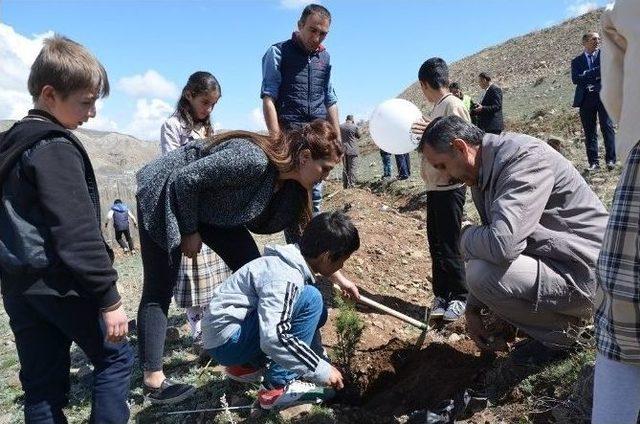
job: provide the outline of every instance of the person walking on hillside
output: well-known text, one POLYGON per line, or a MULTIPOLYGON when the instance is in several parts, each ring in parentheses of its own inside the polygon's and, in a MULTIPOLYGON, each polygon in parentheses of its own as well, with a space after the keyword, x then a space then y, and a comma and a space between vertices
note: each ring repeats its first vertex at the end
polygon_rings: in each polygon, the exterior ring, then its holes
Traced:
POLYGON ((615 192, 611 212, 597 266, 598 286, 596 296, 596 312, 594 321, 596 332, 597 352, 595 368, 592 419, 593 424, 636 424, 640 411, 640 307, 640 247, 639 243, 640 200, 640 78, 636 71, 640 65, 640 3, 635 0, 616 0, 614 7, 607 7, 601 18, 603 32, 602 67, 602 102, 613 120, 618 122, 617 149, 624 163, 622 173, 615 192))
MULTIPOLYGON (((441 317, 446 321, 457 321, 465 312, 467 292, 465 285, 465 270, 459 247, 461 226, 467 186, 459 182, 451 182, 449 177, 440 170, 433 167, 423 155, 421 159, 421 174, 427 190, 427 234, 429 249, 432 260, 432 282, 434 297, 431 309, 431 317, 441 317)), ((438 117, 455 115, 470 123, 470 116, 462 101, 449 91, 449 67, 443 59, 435 57, 425 61, 419 69, 418 78, 423 95, 434 107, 426 119, 430 121, 438 117)), ((412 130, 420 135, 424 132, 427 122, 414 123, 412 130)))
POLYGON ((600 52, 599 48, 600 38, 598 32, 588 32, 583 35, 582 40, 584 51, 573 59, 571 63, 571 71, 572 81, 576 85, 573 106, 578 107, 585 138, 585 142, 588 164, 587 171, 593 171, 600 168, 599 161, 596 125, 599 118, 601 132, 603 136, 605 148, 605 158, 607 169, 611 170, 615 168, 616 161, 615 134, 612 122, 600 98, 601 82, 600 59, 600 52))
POLYGON ((343 162, 343 171, 342 175, 344 188, 354 188, 357 180, 357 160, 359 152, 358 144, 358 140, 361 136, 359 128, 354 122, 353 115, 347 115, 345 122, 340 127, 344 151, 343 162))
MULTIPOLYGON (((262 59, 262 77, 261 96, 263 103, 263 112, 268 131, 272 137, 277 137, 281 131, 295 129, 316 119, 328 120, 340 137, 340 127, 336 95, 331 82, 331 70, 330 55, 322 44, 328 33, 332 20, 331 14, 324 6, 309 3, 303 10, 297 25, 298 29, 289 40, 274 44, 268 48, 262 59)), ((312 188, 313 213, 319 212, 322 198, 322 183, 319 182, 312 188)))
POLYGON ((138 227, 135 217, 128 208, 126 204, 120 199, 115 199, 113 204, 107 215, 104 225, 105 230, 112 219, 115 233, 115 239, 125 253, 131 252, 131 254, 137 253, 130 233, 129 224, 129 220, 131 220, 136 228, 138 227), (122 238, 126 239, 126 243, 122 238))
POLYGON ((502 110, 503 96, 502 89, 492 82, 491 77, 487 72, 481 72, 478 77, 478 84, 485 91, 483 96, 479 105, 471 109, 471 116, 476 118, 477 122, 476 125, 485 132, 493 134, 500 134, 504 129, 503 114, 502 110))

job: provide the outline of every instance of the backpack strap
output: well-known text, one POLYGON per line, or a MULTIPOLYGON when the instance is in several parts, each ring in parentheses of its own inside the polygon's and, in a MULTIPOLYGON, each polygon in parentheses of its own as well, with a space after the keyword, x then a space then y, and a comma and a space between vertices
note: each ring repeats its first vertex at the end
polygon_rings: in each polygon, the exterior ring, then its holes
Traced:
POLYGON ((38 142, 46 138, 61 137, 70 139, 70 134, 67 130, 56 128, 56 124, 44 125, 35 131, 30 132, 28 136, 9 144, 12 132, 20 122, 17 122, 7 131, 0 134, 0 194, 2 190, 2 186, 8 174, 23 153, 32 147, 38 142))

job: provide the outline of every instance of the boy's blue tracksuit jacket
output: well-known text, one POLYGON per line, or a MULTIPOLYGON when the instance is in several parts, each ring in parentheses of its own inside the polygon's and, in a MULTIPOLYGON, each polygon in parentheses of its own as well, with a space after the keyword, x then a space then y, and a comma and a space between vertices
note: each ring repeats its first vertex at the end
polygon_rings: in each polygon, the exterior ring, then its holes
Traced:
POLYGON ((328 382, 331 366, 321 355, 321 352, 315 352, 306 344, 290 333, 293 308, 304 286, 315 282, 314 276, 295 243, 283 246, 266 246, 264 256, 245 265, 216 288, 214 297, 203 319, 204 347, 209 349, 223 345, 239 330, 240 324, 251 311, 258 310, 260 345, 262 351, 278 364, 301 375, 303 379, 324 385, 328 382))

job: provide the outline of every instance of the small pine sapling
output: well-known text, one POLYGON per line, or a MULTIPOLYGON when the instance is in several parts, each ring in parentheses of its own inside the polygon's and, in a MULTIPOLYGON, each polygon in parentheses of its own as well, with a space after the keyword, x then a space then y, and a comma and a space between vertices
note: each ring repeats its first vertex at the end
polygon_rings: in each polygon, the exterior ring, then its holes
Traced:
POLYGON ((358 314, 353 303, 343 300, 337 297, 338 314, 335 323, 337 335, 337 344, 334 351, 338 365, 342 369, 347 380, 353 382, 355 378, 353 367, 352 367, 356 352, 357 347, 360 342, 364 327, 364 323, 358 314))

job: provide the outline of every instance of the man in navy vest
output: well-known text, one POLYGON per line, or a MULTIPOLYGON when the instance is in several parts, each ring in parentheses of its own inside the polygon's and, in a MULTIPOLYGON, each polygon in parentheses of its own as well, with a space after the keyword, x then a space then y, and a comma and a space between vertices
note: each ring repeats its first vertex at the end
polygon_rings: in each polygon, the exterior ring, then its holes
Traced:
POLYGON ((599 170, 598 148, 596 126, 597 118, 599 118, 601 131, 604 139, 606 165, 608 170, 612 170, 615 166, 616 161, 615 142, 615 135, 612 122, 608 115, 606 110, 600 99, 599 94, 601 87, 600 58, 599 46, 600 38, 598 32, 590 32, 583 35, 582 42, 585 51, 573 59, 571 65, 572 81, 576 86, 573 106, 578 108, 585 135, 586 152, 589 165, 588 171, 599 170))
POLYGON ((107 219, 104 225, 107 229, 109 221, 113 220, 116 240, 126 254, 129 250, 132 254, 136 253, 132 238, 131 237, 129 227, 129 219, 131 219, 136 228, 138 226, 135 218, 125 203, 123 203, 121 199, 115 199, 114 203, 107 215, 107 219), (123 235, 126 239, 127 243, 122 240, 123 235))
MULTIPOLYGON (((263 80, 261 90, 264 116, 270 135, 277 135, 280 131, 294 128, 319 118, 328 120, 332 124, 340 139, 340 127, 336 96, 330 81, 331 69, 329 54, 321 44, 328 33, 331 22, 330 12, 322 5, 310 4, 304 8, 298 24, 298 31, 293 33, 291 39, 271 45, 262 59, 263 80)), ((319 212, 322 193, 322 184, 317 184, 314 188, 312 195, 314 213, 319 212)))

